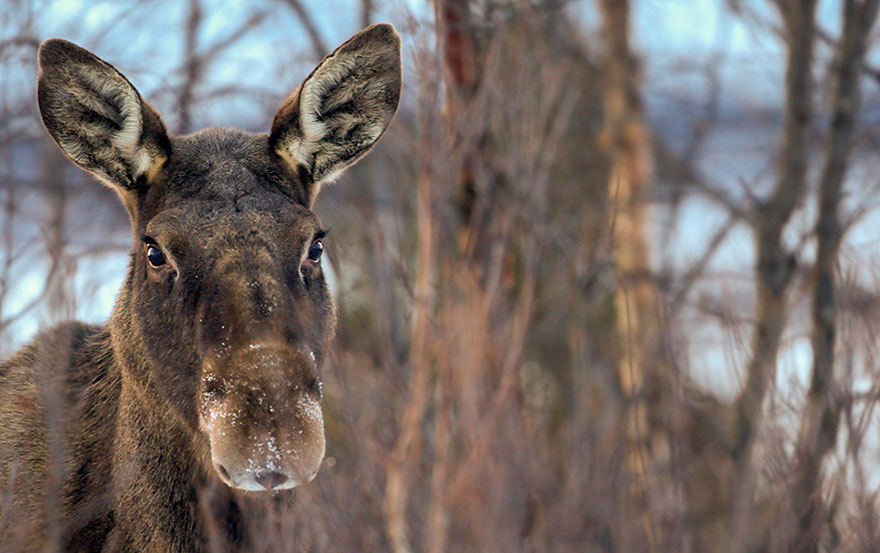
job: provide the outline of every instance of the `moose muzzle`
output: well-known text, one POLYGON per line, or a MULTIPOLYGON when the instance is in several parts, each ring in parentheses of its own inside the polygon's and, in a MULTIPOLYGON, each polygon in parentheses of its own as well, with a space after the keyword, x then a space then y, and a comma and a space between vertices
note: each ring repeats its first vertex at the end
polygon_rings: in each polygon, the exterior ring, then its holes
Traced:
POLYGON ((215 355, 206 359, 203 367, 200 416, 202 428, 209 437, 212 462, 221 480, 231 487, 252 491, 261 491, 289 489, 312 480, 318 472, 325 450, 323 416, 320 404, 320 386, 313 352, 265 344, 251 344, 228 355, 215 355))

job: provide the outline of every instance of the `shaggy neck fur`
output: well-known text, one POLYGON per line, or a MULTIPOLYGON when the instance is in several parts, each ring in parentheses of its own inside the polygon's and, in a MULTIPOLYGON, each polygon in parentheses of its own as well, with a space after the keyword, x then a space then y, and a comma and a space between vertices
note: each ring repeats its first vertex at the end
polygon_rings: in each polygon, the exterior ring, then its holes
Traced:
POLYGON ((130 306, 131 285, 126 285, 119 297, 110 326, 110 331, 115 363, 121 382, 113 461, 113 483, 116 507, 115 530, 111 538, 121 552, 136 551, 194 552, 207 550, 208 533, 221 531, 223 535, 213 537, 226 542, 227 549, 241 543, 240 526, 234 513, 238 511, 232 495, 211 471, 209 446, 204 436, 172 406, 168 405, 153 380, 144 346, 135 327, 130 306), (202 495, 212 489, 212 501, 202 495))

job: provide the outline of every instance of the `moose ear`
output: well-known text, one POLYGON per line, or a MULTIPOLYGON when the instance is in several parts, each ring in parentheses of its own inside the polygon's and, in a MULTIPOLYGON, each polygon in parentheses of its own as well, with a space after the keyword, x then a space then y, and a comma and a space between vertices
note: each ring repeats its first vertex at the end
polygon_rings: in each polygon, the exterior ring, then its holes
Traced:
POLYGON ((62 39, 51 39, 42 43, 39 50, 39 75, 37 91, 40 112, 45 127, 67 157, 79 166, 120 191, 136 189, 160 168, 170 154, 171 146, 160 117, 142 98, 129 81, 112 66, 81 47, 62 39))
POLYGON ((313 201, 321 184, 332 181, 346 168, 362 157, 378 140, 388 126, 398 107, 401 88, 401 58, 400 37, 391 24, 375 24, 355 35, 323 60, 305 81, 284 103, 274 118, 270 138, 270 146, 301 174, 305 173, 308 198, 313 201))

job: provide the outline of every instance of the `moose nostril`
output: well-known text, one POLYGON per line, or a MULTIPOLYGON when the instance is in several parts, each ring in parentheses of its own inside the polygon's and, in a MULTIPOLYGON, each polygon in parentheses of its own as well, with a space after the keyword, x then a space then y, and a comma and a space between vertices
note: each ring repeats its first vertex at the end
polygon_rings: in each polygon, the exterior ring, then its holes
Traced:
POLYGON ((308 392, 317 396, 320 400, 322 397, 322 388, 320 380, 316 377, 311 377, 306 383, 306 388, 308 392))
POLYGON ((217 463, 216 468, 221 477, 230 482, 232 481, 232 480, 226 468, 219 464, 218 465, 217 463))
POLYGON ((270 490, 281 485, 287 481, 288 477, 281 473, 273 471, 254 474, 257 482, 266 489, 270 490))

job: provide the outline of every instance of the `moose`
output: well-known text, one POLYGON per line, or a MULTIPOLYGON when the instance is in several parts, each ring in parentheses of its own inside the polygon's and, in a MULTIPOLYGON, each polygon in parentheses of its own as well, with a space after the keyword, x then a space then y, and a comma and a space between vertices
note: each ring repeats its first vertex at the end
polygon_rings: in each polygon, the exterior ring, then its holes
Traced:
POLYGON ((401 90, 400 38, 391 24, 376 24, 361 31, 327 56, 282 104, 267 135, 214 127, 186 136, 170 136, 158 114, 119 71, 83 48, 62 39, 48 39, 39 47, 38 105, 44 125, 66 157, 116 191, 130 216, 133 232, 128 271, 108 323, 99 327, 71 321, 44 331, 0 366, 0 551, 14 543, 17 551, 44 551, 49 543, 61 544, 63 551, 188 552, 209 550, 208 530, 220 528, 229 550, 247 550, 250 537, 239 516, 247 501, 272 501, 316 477, 325 452, 321 371, 335 329, 335 309, 321 267, 324 232, 312 208, 320 188, 367 153, 383 134, 397 111, 401 90), (200 489, 219 489, 208 509, 200 508, 200 489), (57 383, 58 393, 50 398, 46 382, 57 383))

